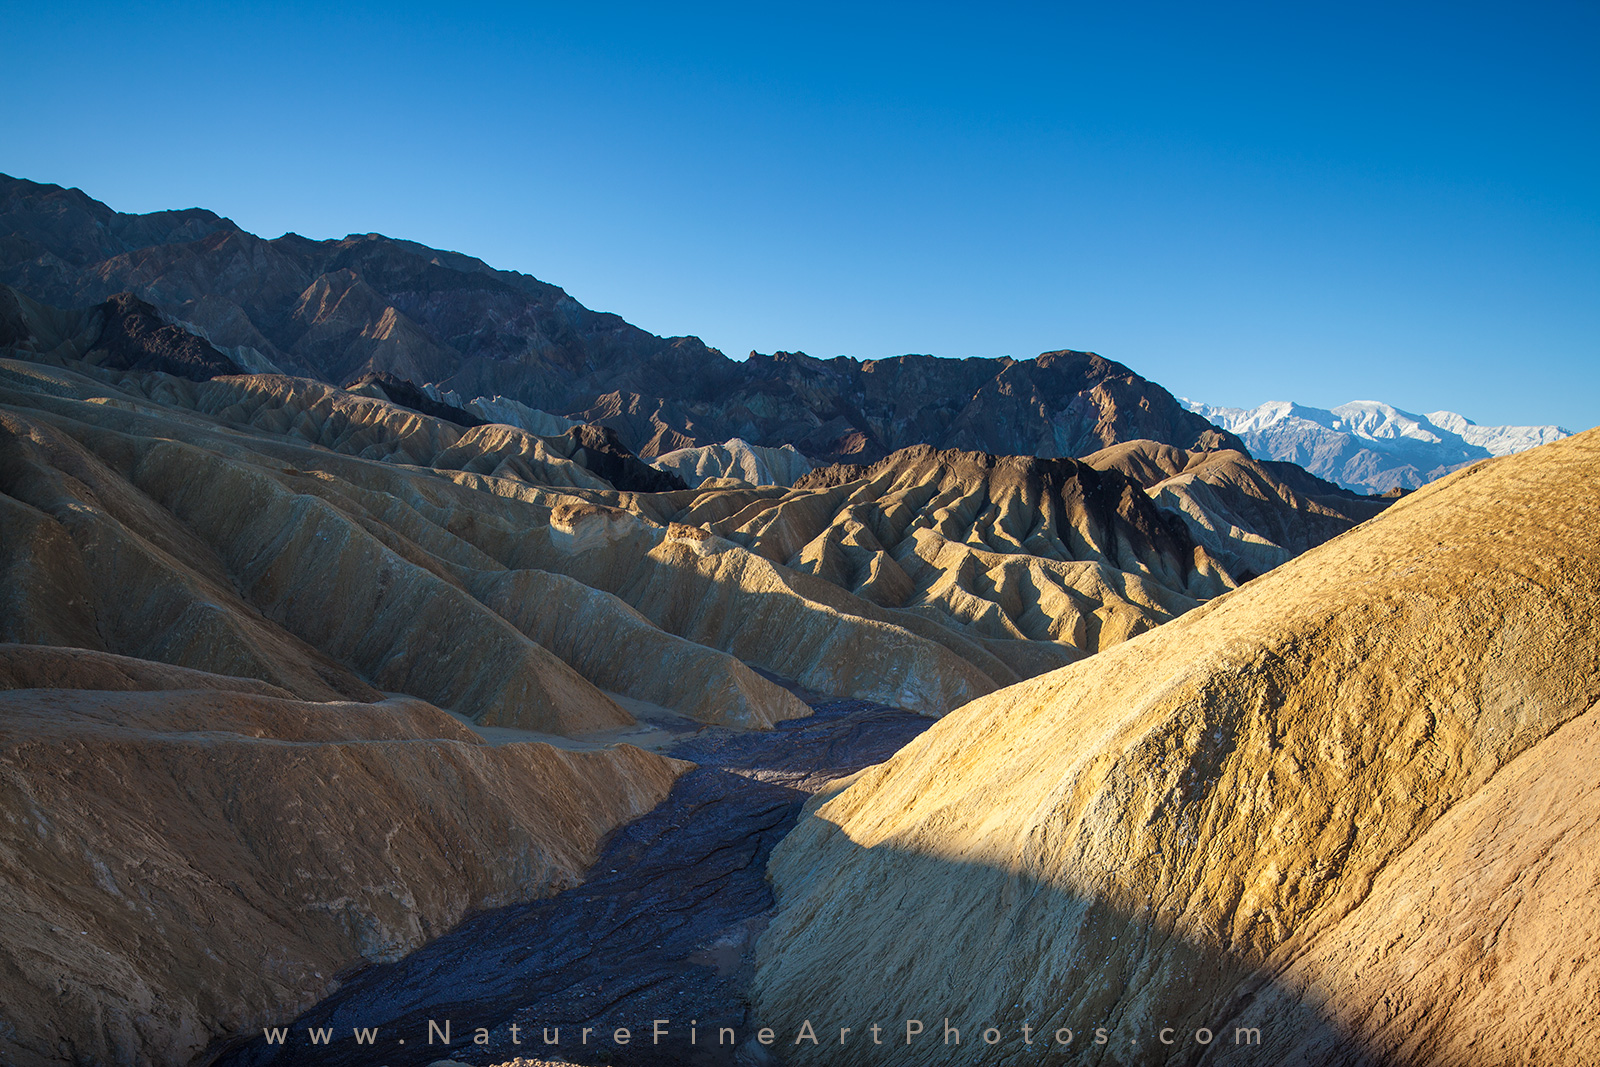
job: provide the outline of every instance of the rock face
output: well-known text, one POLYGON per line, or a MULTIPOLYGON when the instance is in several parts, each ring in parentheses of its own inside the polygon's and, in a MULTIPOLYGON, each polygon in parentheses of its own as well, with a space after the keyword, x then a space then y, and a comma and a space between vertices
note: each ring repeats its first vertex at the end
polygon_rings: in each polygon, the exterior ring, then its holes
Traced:
POLYGON ((813 460, 871 462, 909 445, 1055 457, 1085 454, 1124 440, 1147 437, 1181 447, 1238 446, 1238 440, 1185 409, 1165 390, 1118 364, 1086 352, 1051 352, 1031 360, 904 357, 870 362, 782 353, 735 362, 691 338, 656 338, 613 315, 589 311, 555 286, 460 255, 372 234, 319 243, 291 234, 268 242, 205 210, 124 216, 77 191, 0 176, 0 282, 57 307, 85 307, 127 292, 183 324, 243 369, 296 374, 342 385, 372 371, 533 412, 609 426, 631 452, 646 458, 740 438, 763 448, 792 444, 813 460))
POLYGON ((240 373, 242 368, 226 355, 168 318, 151 305, 124 292, 94 307, 76 313, 43 306, 5 286, 0 286, 0 349, 22 345, 35 350, 51 351, 95 365, 117 370, 156 370, 200 381, 220 375, 240 373))
POLYGON ((1480 426, 1449 410, 1417 416, 1380 402, 1359 401, 1326 410, 1275 400, 1251 409, 1216 407, 1184 400, 1186 408, 1239 435, 1256 457, 1295 463, 1346 488, 1368 494, 1415 488, 1480 459, 1516 453, 1571 435, 1558 426, 1480 426))
POLYGON ((393 960, 454 925, 468 911, 536 898, 576 883, 607 833, 657 804, 687 765, 626 746, 575 753, 532 742, 490 747, 459 721, 418 699, 395 698, 376 703, 306 702, 259 684, 97 653, 0 645, 0 684, 27 686, 0 691, 0 935, 0 1060, 17 1067, 67 1063, 195 1063, 212 1043, 254 1034, 333 991, 339 973, 359 963, 393 960))
MULTIPOLYGON (((1591 487, 1600 470, 1600 430, 1471 468, 1410 495, 1379 518, 1134 641, 972 703, 814 809, 773 855, 781 911, 763 938, 753 1004, 764 1024, 793 1032, 809 1017, 818 1033, 927 1019, 926 1062, 1408 1064, 1600 1061, 1600 1032, 1585 1024, 1600 989, 1595 759, 1600 693, 1600 510, 1591 487), (941 1018, 971 1039, 992 1025, 1005 1040, 958 1054, 939 1045, 941 1018), (1260 1047, 1236 1047, 1238 1028, 1260 1028, 1260 1047), (1063 1026, 1076 1034, 1070 1050, 1049 1037, 1063 1026), (1207 1047, 1190 1038, 1202 1027, 1219 1036, 1207 1047)), ((790 1053, 796 1063, 889 1063, 904 1052, 863 1042, 790 1053)))

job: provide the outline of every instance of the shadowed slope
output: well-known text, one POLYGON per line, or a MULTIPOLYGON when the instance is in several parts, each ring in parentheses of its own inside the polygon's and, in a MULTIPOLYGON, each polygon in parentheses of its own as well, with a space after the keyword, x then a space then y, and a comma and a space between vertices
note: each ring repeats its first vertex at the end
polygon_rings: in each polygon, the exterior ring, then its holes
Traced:
POLYGON ((771 849, 793 824, 805 797, 833 779, 885 758, 928 726, 928 719, 861 701, 818 701, 816 714, 758 734, 709 729, 683 738, 670 754, 695 762, 659 807, 614 835, 584 884, 553 898, 474 917, 419 951, 390 965, 372 967, 291 1023, 289 1041, 271 1046, 259 1035, 219 1061, 229 1067, 373 1067, 373 1048, 351 1041, 350 1026, 377 1028, 389 1067, 425 1067, 444 1056, 481 1065, 519 1054, 558 1052, 564 1061, 652 1067, 727 1067, 754 1045, 744 997, 754 943, 773 906, 764 868, 771 849), (427 1020, 453 1020, 453 1046, 426 1045, 427 1020), (675 1020, 659 1043, 640 1030, 655 1019, 675 1020), (332 1027, 335 1039, 312 1047, 303 1036, 311 1028, 332 1027), (617 1026, 632 1028, 636 1039, 624 1048, 608 1040, 617 1026), (713 1043, 719 1026, 734 1027, 740 1041, 719 1047, 713 1043), (555 1050, 541 1042, 548 1026, 562 1042, 555 1050), (585 1025, 601 1036, 582 1047, 580 1033, 585 1025), (490 1044, 472 1043, 478 1027, 491 1031, 490 1044), (699 1022, 698 1041, 690 1045, 689 1019, 699 1022), (512 1023, 523 1028, 515 1044, 512 1023))

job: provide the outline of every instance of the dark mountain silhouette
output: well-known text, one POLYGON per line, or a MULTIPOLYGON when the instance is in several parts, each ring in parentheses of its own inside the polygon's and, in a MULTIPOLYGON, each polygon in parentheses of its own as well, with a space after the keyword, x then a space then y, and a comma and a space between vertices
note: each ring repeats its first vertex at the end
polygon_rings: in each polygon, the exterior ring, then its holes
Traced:
POLYGON ((658 338, 612 314, 589 310, 558 287, 469 257, 371 233, 317 242, 292 233, 266 241, 201 208, 139 215, 121 214, 79 191, 0 175, 0 281, 39 301, 65 308, 86 308, 127 292, 192 328, 246 370, 287 372, 342 385, 374 372, 454 390, 465 397, 503 395, 534 407, 613 428, 624 446, 643 457, 739 437, 758 445, 793 444, 814 460, 870 463, 909 445, 1050 457, 1082 455, 1140 437, 1187 449, 1241 446, 1237 439, 1183 408, 1166 390, 1113 361, 1086 352, 1050 352, 1033 359, 943 359, 919 354, 868 362, 842 357, 824 360, 786 351, 735 362, 693 337, 658 338))

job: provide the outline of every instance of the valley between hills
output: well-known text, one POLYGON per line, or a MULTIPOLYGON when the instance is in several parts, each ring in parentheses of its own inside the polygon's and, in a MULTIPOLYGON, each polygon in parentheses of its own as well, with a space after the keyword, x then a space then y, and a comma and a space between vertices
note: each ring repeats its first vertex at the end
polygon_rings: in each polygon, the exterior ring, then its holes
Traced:
POLYGON ((561 1062, 637 1064, 1424 1064, 1600 1062, 1600 943, 1593 737, 1600 672, 1596 431, 1468 465, 1407 495, 1365 496, 1268 458, 1125 366, 1079 351, 1021 360, 726 358, 692 338, 656 338, 532 278, 380 235, 264 240, 203 209, 124 216, 78 192, 0 176, 0 703, 0 1059, 9 1064, 503 1064, 555 1026, 561 1062))

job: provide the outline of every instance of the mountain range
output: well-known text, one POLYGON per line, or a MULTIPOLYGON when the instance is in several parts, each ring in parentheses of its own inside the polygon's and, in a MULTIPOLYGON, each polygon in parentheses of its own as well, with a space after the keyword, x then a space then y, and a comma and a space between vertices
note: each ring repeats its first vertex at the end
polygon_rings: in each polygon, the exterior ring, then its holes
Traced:
POLYGON ((204 209, 123 215, 75 190, 0 175, 0 282, 56 308, 87 308, 124 292, 159 309, 248 371, 289 373, 341 386, 374 372, 472 397, 504 398, 550 414, 610 427, 641 458, 740 438, 759 447, 793 446, 814 461, 872 462, 909 445, 1050 458, 1081 455, 1130 439, 1153 439, 1182 448, 1239 447, 1239 440, 1183 408, 1166 390, 1121 365, 1091 353, 1059 351, 1028 359, 945 359, 914 355, 866 362, 782 352, 732 361, 694 337, 660 338, 613 315, 589 310, 556 286, 461 255, 371 233, 317 242, 292 233, 267 241, 204 209))
POLYGON ((1089 352, 1056 351, 1030 359, 945 359, 914 355, 865 362, 784 352, 731 360, 692 337, 655 337, 614 315, 589 310, 556 286, 461 255, 371 233, 315 242, 292 233, 267 241, 202 208, 134 215, 119 213, 80 191, 0 175, 0 281, 50 305, 74 309, 136 298, 211 346, 238 371, 290 373, 342 386, 374 373, 409 382, 460 408, 494 409, 492 418, 540 433, 582 422, 607 426, 627 449, 644 459, 741 440, 753 448, 796 449, 813 464, 874 462, 908 445, 1046 457, 1082 456, 1126 440, 1148 439, 1182 448, 1247 448, 1259 458, 1293 463, 1362 494, 1414 488, 1461 466, 1566 436, 1560 427, 1481 427, 1450 411, 1417 416, 1378 402, 1356 402, 1329 411, 1281 401, 1243 410, 1182 401, 1127 368, 1089 352))
POLYGON ((1141 439, 1072 460, 907 447, 869 465, 837 464, 802 473, 791 488, 732 477, 754 450, 684 457, 695 487, 626 453, 606 428, 583 423, 551 437, 445 410, 450 419, 386 398, 391 389, 420 406, 426 395, 376 374, 351 390, 285 375, 217 373, 219 352, 132 297, 69 312, 0 288, 0 809, 0 889, 15 906, 0 911, 0 1059, 26 1067, 67 1061, 209 1063, 212 1042, 236 1042, 332 993, 349 968, 399 960, 474 911, 545 897, 579 881, 607 835, 661 801, 686 765, 638 744, 710 728, 761 733, 811 712, 787 687, 940 716, 981 695, 1095 655, 1175 619, 1382 510, 1385 505, 1231 450, 1189 451, 1141 439), (230 930, 227 951, 201 952, 216 921, 230 930))
POLYGON ((1377 401, 1356 401, 1331 409, 1319 409, 1285 401, 1270 401, 1249 409, 1213 406, 1184 399, 1185 408, 1240 436, 1254 456, 1297 464, 1319 476, 1354 491, 1373 494, 1413 489, 1482 459, 1516 453, 1572 435, 1560 426, 1480 426, 1458 413, 1442 410, 1418 416, 1377 401))

